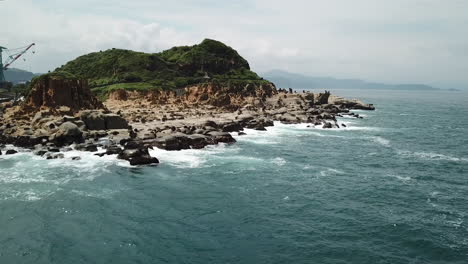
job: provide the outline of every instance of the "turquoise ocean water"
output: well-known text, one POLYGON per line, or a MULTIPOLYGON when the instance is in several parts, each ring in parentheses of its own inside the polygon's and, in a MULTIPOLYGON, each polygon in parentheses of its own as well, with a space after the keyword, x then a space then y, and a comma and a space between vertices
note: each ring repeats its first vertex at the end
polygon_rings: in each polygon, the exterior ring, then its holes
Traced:
POLYGON ((0 157, 0 263, 302 263, 468 263, 468 92, 339 91, 334 94, 358 98, 376 105, 375 112, 357 111, 364 119, 339 119, 349 128, 326 130, 309 128, 305 125, 277 125, 266 132, 248 131, 246 136, 237 137, 238 144, 217 146, 202 150, 171 152, 156 150, 152 152, 162 161, 159 167, 131 167, 112 157, 98 158, 90 154, 66 153, 67 157, 81 155, 81 161, 63 160, 47 161, 27 153, 0 157))

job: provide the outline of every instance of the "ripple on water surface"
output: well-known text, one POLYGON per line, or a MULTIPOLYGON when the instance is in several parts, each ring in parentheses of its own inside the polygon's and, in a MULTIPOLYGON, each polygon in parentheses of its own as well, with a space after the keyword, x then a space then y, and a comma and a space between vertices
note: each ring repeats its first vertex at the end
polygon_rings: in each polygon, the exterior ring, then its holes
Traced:
MULTIPOLYGON (((414 110, 394 108, 382 101, 382 111, 368 112, 365 119, 338 119, 348 127, 340 129, 322 129, 308 124, 288 125, 277 123, 265 131, 245 130, 246 136, 233 135, 238 142, 232 145, 211 146, 202 150, 187 150, 172 152, 156 149, 150 152, 161 161, 160 167, 133 167, 113 156, 99 158, 90 153, 67 152, 65 160, 45 160, 28 153, 0 157, 0 202, 2 213, 0 219, 4 231, 19 230, 20 236, 8 235, 0 238, 5 244, 0 253, 0 263, 32 263, 36 260, 54 258, 66 263, 93 262, 89 256, 101 257, 116 263, 134 262, 151 263, 156 261, 178 263, 184 258, 199 263, 221 262, 226 263, 338 263, 410 263, 416 259, 426 263, 464 263, 468 253, 467 202, 467 152, 456 148, 443 148, 444 143, 433 139, 434 131, 424 134, 414 125, 429 123, 425 116, 405 116, 398 113, 410 113, 414 110), (426 136, 430 144, 418 144, 426 136), (72 161, 72 156, 80 156, 82 160, 72 161), (4 256, 13 256, 5 261, 4 256)), ((459 127, 447 131, 461 133, 459 127)), ((463 146, 455 141, 454 146, 463 146)))

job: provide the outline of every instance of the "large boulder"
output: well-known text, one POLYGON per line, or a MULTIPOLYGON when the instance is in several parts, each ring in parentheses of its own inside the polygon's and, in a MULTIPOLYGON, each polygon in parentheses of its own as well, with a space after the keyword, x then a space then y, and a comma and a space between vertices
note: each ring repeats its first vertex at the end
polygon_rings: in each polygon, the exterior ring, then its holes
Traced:
POLYGON ((65 122, 58 127, 58 130, 56 134, 57 136, 74 137, 78 137, 82 135, 82 132, 77 125, 71 122, 65 122))
POLYGON ((226 132, 212 131, 214 132, 209 132, 208 135, 212 137, 217 143, 235 143, 236 141, 231 135, 230 133, 226 132))
POLYGON ((95 144, 91 143, 86 143, 88 144, 77 144, 75 147, 76 150, 82 151, 93 152, 97 152, 98 150, 97 146, 95 144))
POLYGON ((80 111, 79 115, 80 119, 84 122, 88 130, 98 130, 121 129, 127 129, 129 126, 127 121, 122 117, 116 114, 106 114, 101 111, 90 110, 80 111))
POLYGON ((79 114, 80 119, 85 123, 87 129, 90 130, 105 130, 106 128, 106 124, 105 120, 104 115, 101 111, 85 110, 86 111, 81 111, 79 114))
POLYGON ((116 114, 106 114, 105 116, 104 114, 105 125, 106 129, 125 129, 129 127, 128 122, 122 117, 116 114))
POLYGON ((192 148, 195 149, 201 149, 208 145, 212 143, 212 142, 208 136, 200 134, 194 134, 189 136, 191 149, 192 148))
POLYGON ((242 131, 243 129, 242 125, 240 123, 236 122, 230 122, 232 123, 225 124, 222 129, 224 133, 225 132, 235 132, 242 131))
POLYGON ((162 149, 174 151, 175 150, 190 149, 191 140, 187 135, 180 133, 174 133, 174 134, 163 136, 156 139, 152 141, 152 144, 157 147, 162 149))
POLYGON ((65 122, 58 127, 58 131, 54 134, 49 137, 49 141, 53 142, 57 145, 60 146, 73 143, 79 143, 83 141, 83 133, 77 125, 71 122, 65 122))
POLYGON ((148 148, 140 148, 138 149, 127 149, 123 150, 120 154, 118 154, 117 158, 120 159, 126 160, 130 162, 130 165, 139 165, 158 164, 159 162, 158 158, 152 157, 149 153, 148 148))

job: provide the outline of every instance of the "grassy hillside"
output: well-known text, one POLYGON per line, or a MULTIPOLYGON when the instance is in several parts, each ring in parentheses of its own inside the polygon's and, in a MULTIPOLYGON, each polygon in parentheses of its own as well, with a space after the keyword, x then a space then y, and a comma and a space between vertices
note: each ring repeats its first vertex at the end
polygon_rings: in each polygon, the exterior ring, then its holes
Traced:
POLYGON ((104 95, 115 89, 142 90, 166 90, 178 88, 207 81, 204 77, 207 73, 211 80, 228 83, 233 82, 263 83, 267 82, 250 70, 249 63, 233 49, 218 41, 206 39, 201 43, 193 46, 175 47, 160 53, 152 54, 119 49, 112 49, 88 54, 71 61, 59 68, 55 72, 65 72, 70 73, 79 78, 89 79, 92 90, 99 95, 104 95))

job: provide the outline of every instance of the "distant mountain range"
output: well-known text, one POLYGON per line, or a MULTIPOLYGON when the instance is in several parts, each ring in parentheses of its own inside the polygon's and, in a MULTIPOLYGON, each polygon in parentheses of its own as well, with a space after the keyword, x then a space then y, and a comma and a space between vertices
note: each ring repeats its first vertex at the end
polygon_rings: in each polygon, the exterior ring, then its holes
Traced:
POLYGON ((328 77, 315 77, 278 70, 273 70, 263 74, 264 78, 274 83, 279 88, 308 89, 378 89, 401 90, 441 90, 441 89, 422 84, 388 84, 369 82, 357 79, 339 79, 328 77))
MULTIPOLYGON (((422 84, 388 84, 373 82, 369 82, 357 79, 340 79, 329 77, 315 77, 294 73, 292 73, 280 70, 274 70, 261 74, 264 78, 274 83, 279 88, 310 89, 377 89, 400 90, 442 90, 442 89, 422 84)), ((41 74, 33 73, 28 71, 15 68, 12 68, 4 71, 6 80, 15 84, 22 82, 30 81, 34 77, 41 74)), ((453 91, 460 91, 457 89, 447 89, 453 91)))
POLYGON ((35 75, 38 75, 31 72, 19 69, 13 68, 4 71, 5 79, 10 82, 12 82, 15 84, 22 82, 26 82, 31 80, 35 75))

